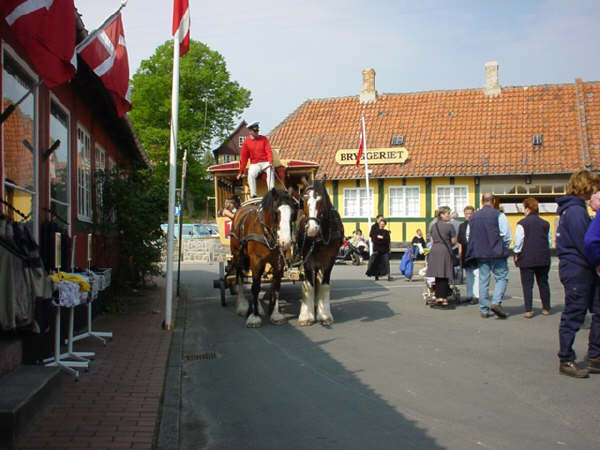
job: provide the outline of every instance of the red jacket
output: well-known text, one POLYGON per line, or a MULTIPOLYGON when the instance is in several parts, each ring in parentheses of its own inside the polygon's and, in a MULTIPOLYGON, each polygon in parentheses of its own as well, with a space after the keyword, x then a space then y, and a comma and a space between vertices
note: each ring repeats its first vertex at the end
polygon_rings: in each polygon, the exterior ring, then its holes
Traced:
POLYGON ((243 143, 240 153, 240 173, 243 173, 247 164, 248 159, 250 159, 250 164, 269 161, 268 162, 272 164, 273 160, 272 152, 269 141, 265 136, 259 135, 256 139, 249 137, 243 143))

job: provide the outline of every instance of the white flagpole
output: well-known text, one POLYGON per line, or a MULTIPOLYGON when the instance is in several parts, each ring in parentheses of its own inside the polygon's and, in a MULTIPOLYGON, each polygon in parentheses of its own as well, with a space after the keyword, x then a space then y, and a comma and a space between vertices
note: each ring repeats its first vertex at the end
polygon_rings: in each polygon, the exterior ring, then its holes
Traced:
POLYGON ((179 33, 176 33, 173 39, 173 68, 172 91, 172 108, 170 142, 169 163, 169 191, 168 222, 167 245, 166 288, 165 329, 170 330, 172 327, 172 309, 173 287, 173 254, 175 194, 176 186, 176 166, 178 119, 179 89, 179 61, 180 57, 179 52, 180 48, 179 37, 179 33))
MULTIPOLYGON (((364 115, 361 116, 362 124, 363 150, 364 161, 365 169, 366 187, 367 191, 368 211, 368 226, 369 234, 371 229, 372 203, 370 192, 369 177, 368 160, 367 153, 368 155, 366 132, 364 115)), ((373 251, 372 242, 369 238, 369 254, 371 255, 373 251)))

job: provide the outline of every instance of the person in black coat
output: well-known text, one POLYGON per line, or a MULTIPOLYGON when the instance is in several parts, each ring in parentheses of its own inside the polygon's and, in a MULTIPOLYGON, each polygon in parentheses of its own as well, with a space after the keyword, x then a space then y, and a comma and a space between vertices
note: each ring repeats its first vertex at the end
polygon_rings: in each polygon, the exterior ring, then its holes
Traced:
POLYGON ((475 212, 475 208, 469 205, 464 208, 464 213, 465 221, 460 224, 458 229, 457 240, 459 247, 459 255, 461 266, 465 271, 466 291, 467 299, 470 300, 471 304, 477 304, 479 300, 478 296, 479 286, 479 274, 476 260, 467 260, 466 257, 468 245, 466 234, 467 229, 471 215, 475 212))
POLYGON ((424 259, 424 250, 426 247, 426 242, 423 236, 422 230, 417 228, 416 233, 411 242, 413 253, 413 259, 424 259))
POLYGON ((597 316, 600 308, 597 292, 598 284, 597 274, 585 255, 584 237, 591 220, 588 214, 586 200, 590 200, 591 196, 600 189, 600 177, 588 170, 581 170, 572 175, 567 186, 567 195, 557 198, 559 219, 559 223, 556 235, 556 247, 559 260, 559 277, 565 292, 565 304, 559 327, 559 373, 577 378, 587 378, 590 372, 600 372, 600 321, 597 316), (581 367, 575 362, 576 356, 573 346, 576 334, 583 324, 588 310, 593 313, 589 334, 588 352, 585 359, 586 367, 581 367))
POLYGON ((550 290, 548 280, 548 275, 550 267, 550 251, 551 239, 550 224, 538 215, 539 207, 536 198, 528 198, 523 201, 524 212, 526 217, 518 222, 515 232, 513 253, 515 264, 520 270, 525 310, 524 317, 529 319, 533 317, 532 306, 532 296, 534 276, 537 282, 543 307, 542 314, 550 316, 550 290))
POLYGON ((371 237, 373 246, 373 253, 370 260, 368 269, 366 273, 367 276, 374 276, 377 281, 380 276, 388 275, 388 281, 392 281, 389 268, 390 240, 390 231, 385 229, 386 222, 382 217, 378 222, 379 229, 371 233, 371 237))

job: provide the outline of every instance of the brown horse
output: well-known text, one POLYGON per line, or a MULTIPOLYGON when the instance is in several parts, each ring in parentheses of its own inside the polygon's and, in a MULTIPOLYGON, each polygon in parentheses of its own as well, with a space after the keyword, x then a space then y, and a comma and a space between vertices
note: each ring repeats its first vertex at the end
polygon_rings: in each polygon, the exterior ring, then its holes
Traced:
POLYGON ((312 325, 315 321, 315 307, 316 309, 316 320, 327 325, 333 323, 333 318, 330 308, 330 276, 339 249, 343 242, 344 231, 341 219, 337 211, 333 208, 328 194, 322 182, 314 180, 312 184, 305 189, 303 214, 300 214, 297 223, 297 237, 296 241, 297 253, 301 257, 304 270, 305 280, 302 286, 302 303, 298 322, 300 326, 312 325))
POLYGON ((247 317, 246 327, 260 327, 262 323, 259 313, 262 309, 258 300, 261 282, 267 263, 271 266, 273 275, 269 307, 269 313, 271 322, 278 325, 285 322, 285 318, 279 311, 279 293, 281 280, 285 266, 285 252, 292 247, 291 225, 297 212, 297 206, 286 191, 273 189, 265 195, 260 203, 244 205, 237 211, 233 220, 230 236, 230 247, 233 258, 232 267, 236 272, 238 295, 236 302, 236 312, 240 315, 247 317), (243 291, 243 272, 252 271, 252 300, 250 304, 246 301, 243 291))

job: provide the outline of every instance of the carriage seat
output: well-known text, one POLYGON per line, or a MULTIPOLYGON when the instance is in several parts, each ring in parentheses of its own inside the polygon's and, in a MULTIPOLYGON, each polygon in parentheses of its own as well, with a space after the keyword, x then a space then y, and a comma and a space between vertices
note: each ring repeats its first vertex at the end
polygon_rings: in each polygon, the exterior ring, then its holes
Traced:
POLYGON ((258 196, 258 197, 248 199, 248 200, 245 201, 240 205, 243 206, 257 204, 261 202, 262 202, 262 196, 258 196))

